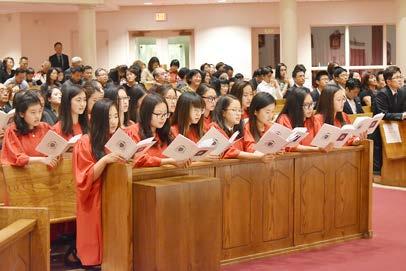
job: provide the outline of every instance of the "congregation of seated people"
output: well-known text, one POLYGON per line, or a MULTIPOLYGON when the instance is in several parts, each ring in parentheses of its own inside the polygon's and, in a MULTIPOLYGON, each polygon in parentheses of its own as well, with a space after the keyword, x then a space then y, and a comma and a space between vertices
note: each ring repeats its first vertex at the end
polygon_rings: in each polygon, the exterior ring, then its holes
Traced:
MULTIPOLYGON (((68 58, 62 51, 62 45, 59 41, 54 45, 55 54, 46 59, 37 71, 29 67, 29 58, 21 57, 17 68, 12 57, 4 57, 0 69, 0 110, 6 113, 14 109, 14 117, 0 132, 2 164, 22 167, 34 163, 42 163, 52 168, 58 165, 60 157, 48 158, 37 151, 36 147, 48 131, 52 130, 67 140, 77 135, 82 135, 73 148, 72 159, 77 190, 77 254, 82 266, 97 266, 101 264, 102 251, 100 213, 100 199, 102 174, 107 165, 116 162, 126 162, 119 155, 107 151, 104 146, 117 129, 121 128, 136 142, 152 137, 156 142, 146 153, 132 162, 134 167, 152 167, 166 165, 178 167, 189 167, 192 161, 178 161, 164 155, 164 151, 177 135, 181 134, 195 142, 199 141, 212 126, 228 139, 238 130, 237 142, 220 155, 210 155, 205 158, 209 161, 224 159, 255 159, 271 164, 276 155, 284 155, 283 151, 272 155, 256 151, 253 146, 275 122, 290 129, 306 127, 309 134, 295 148, 286 148, 285 152, 329 152, 335 147, 330 144, 323 148, 312 146, 311 142, 324 123, 339 127, 352 123, 348 115, 363 113, 363 106, 369 106, 373 114, 384 113, 386 120, 406 120, 406 89, 401 71, 397 66, 390 66, 379 72, 350 73, 344 68, 334 63, 314 74, 312 89, 306 86, 306 68, 301 64, 291 67, 292 73, 288 74, 288 67, 282 63, 256 69, 251 78, 247 78, 224 62, 214 64, 205 63, 197 68, 180 67, 179 60, 172 60, 167 70, 157 57, 152 57, 147 64, 137 59, 131 66, 121 65, 109 70, 104 67, 92 67, 79 57, 68 58), (276 110, 277 101, 284 99, 284 104, 280 111, 276 110)), ((374 141, 374 170, 378 175, 382 164, 382 145, 380 133, 376 131, 369 138, 374 141)), ((366 138, 366 134, 350 137, 346 145, 358 145, 366 138)))

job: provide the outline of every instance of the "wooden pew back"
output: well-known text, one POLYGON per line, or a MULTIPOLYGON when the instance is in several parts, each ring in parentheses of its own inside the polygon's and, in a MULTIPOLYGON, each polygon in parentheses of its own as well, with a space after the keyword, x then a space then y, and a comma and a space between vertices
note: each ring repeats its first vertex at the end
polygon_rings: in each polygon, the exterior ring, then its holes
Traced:
POLYGON ((0 262, 1 270, 19 270, 46 271, 50 271, 49 222, 49 216, 47 208, 6 207, 0 207, 0 262))
POLYGON ((373 116, 372 112, 365 112, 367 113, 353 114, 348 115, 348 116, 351 121, 351 123, 353 123, 357 117, 365 117, 363 116, 371 117, 373 116))
POLYGON ((49 210, 51 223, 59 223, 74 220, 76 216, 76 202, 74 182, 72 171, 72 163, 71 159, 63 159, 56 168, 51 170, 41 164, 34 164, 22 168, 5 165, 3 165, 3 170, 10 206, 39 207, 47 207, 49 210))

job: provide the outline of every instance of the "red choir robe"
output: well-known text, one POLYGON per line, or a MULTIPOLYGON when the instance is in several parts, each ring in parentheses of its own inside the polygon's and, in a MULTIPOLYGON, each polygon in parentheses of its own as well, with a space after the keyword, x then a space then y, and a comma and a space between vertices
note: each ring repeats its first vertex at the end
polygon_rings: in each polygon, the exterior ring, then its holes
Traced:
MULTIPOLYGON (((319 122, 320 124, 320 128, 324 123, 324 117, 320 114, 316 114, 315 117, 316 122, 319 122)), ((342 112, 343 119, 347 125, 352 123, 348 116, 345 112, 342 112)), ((340 121, 335 116, 334 122, 334 126, 341 128, 344 125, 341 125, 340 121)), ((347 146, 352 145, 352 144, 357 137, 353 136, 346 142, 345 146, 347 146)))
MULTIPOLYGON (((196 143, 201 139, 194 129, 188 129, 187 133, 184 136, 196 143)), ((179 126, 176 124, 177 125, 172 125, 171 130, 171 134, 172 132, 173 138, 175 138, 180 134, 179 130, 179 126)))
POLYGON ((203 127, 203 131, 206 132, 210 129, 210 125, 212 122, 212 118, 210 114, 206 117, 205 115, 204 118, 203 127))
POLYGON ((249 117, 249 113, 248 108, 244 110, 243 110, 242 114, 242 118, 240 119, 245 120, 247 119, 248 121, 249 117))
POLYGON ((72 158, 73 171, 75 179, 76 189, 77 212, 76 216, 77 232, 76 240, 77 253, 83 265, 96 265, 101 264, 103 247, 102 240, 101 211, 101 199, 102 179, 101 177, 93 181, 94 166, 97 161, 93 158, 89 135, 83 135, 74 146, 72 158))
MULTIPOLYGON (((154 140, 157 142, 142 156, 135 160, 134 165, 136 167, 157 167, 161 165, 161 162, 162 158, 167 158, 161 153, 167 148, 168 144, 162 144, 158 136, 159 135, 156 135, 154 140)), ((130 126, 125 129, 125 130, 130 137, 136 142, 138 142, 142 140, 140 136, 139 135, 139 129, 140 131, 139 123, 130 126)))
MULTIPOLYGON (((253 152, 255 151, 253 147, 254 147, 255 141, 251 138, 243 136, 242 138, 237 138, 233 145, 228 149, 223 154, 222 158, 228 159, 237 158, 241 151, 249 152, 253 152)), ((214 127, 219 131, 229 140, 229 136, 221 128, 217 123, 213 122, 210 127, 214 127)))
POLYGON ((40 122, 41 123, 30 132, 26 135, 19 135, 16 131, 16 127, 14 123, 7 128, 5 132, 2 146, 1 159, 2 164, 9 165, 18 166, 22 167, 27 165, 29 161, 29 157, 43 157, 44 155, 36 151, 35 149, 45 135, 51 128, 48 123, 40 122))
MULTIPOLYGON (((306 146, 310 146, 312 141, 320 129, 322 125, 322 124, 319 120, 314 117, 316 116, 311 116, 313 117, 307 118, 304 122, 304 127, 307 128, 307 132, 310 133, 299 143, 302 145, 306 146)), ((277 123, 278 123, 290 129, 293 129, 291 122, 287 114, 283 114, 278 118, 277 123)), ((294 150, 295 148, 291 149, 289 150, 294 150)))
MULTIPOLYGON (((250 142, 254 141, 255 142, 254 136, 252 134, 250 130, 250 124, 249 122, 244 125, 244 137, 246 141, 250 142)), ((268 130, 271 126, 266 124, 265 123, 264 131, 258 131, 260 132, 259 137, 261 138, 268 130)))
POLYGON ((52 128, 52 130, 56 132, 57 134, 61 136, 66 140, 68 141, 69 140, 73 137, 79 134, 82 134, 82 130, 79 122, 73 125, 72 130, 73 128, 73 134, 65 135, 62 131, 61 121, 58 121, 52 128))

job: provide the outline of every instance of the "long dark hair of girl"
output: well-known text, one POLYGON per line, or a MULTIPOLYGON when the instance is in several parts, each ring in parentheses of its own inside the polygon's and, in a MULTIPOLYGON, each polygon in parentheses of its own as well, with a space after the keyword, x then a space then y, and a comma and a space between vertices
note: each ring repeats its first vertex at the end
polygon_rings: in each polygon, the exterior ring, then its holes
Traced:
POLYGON ((259 92, 253 97, 249 110, 249 127, 250 131, 253 136, 255 141, 257 142, 260 138, 260 133, 258 129, 257 122, 257 117, 254 113, 272 104, 276 103, 275 99, 271 94, 264 92, 259 92))
MULTIPOLYGON (((141 139, 145 139, 153 136, 151 128, 151 122, 155 106, 159 104, 164 103, 167 109, 167 112, 169 112, 168 106, 165 99, 160 94, 150 93, 144 98, 140 107, 140 118, 139 122, 140 124, 139 135, 141 139)), ((166 144, 170 144, 172 140, 170 133, 170 122, 169 117, 162 128, 156 129, 156 132, 163 146, 166 142, 166 144)))
POLYGON ((92 149, 92 155, 96 161, 100 160, 105 154, 104 147, 108 140, 110 135, 109 126, 109 112, 111 107, 117 107, 113 101, 109 99, 101 99, 95 103, 92 109, 91 114, 93 116, 90 125, 89 137, 92 149))
MULTIPOLYGON (((190 121, 190 112, 192 108, 198 108, 204 110, 205 104, 202 98, 197 94, 193 92, 185 92, 179 97, 175 111, 173 116, 173 120, 172 125, 178 125, 180 134, 186 136, 187 128, 190 121)), ((202 115, 198 123, 189 125, 189 129, 193 129, 197 135, 198 135, 200 139, 203 135, 203 124, 204 116, 202 115)))
POLYGON ((139 119, 138 112, 138 101, 147 94, 145 88, 141 85, 137 85, 126 89, 127 94, 130 98, 129 103, 129 110, 128 108, 129 115, 129 119, 135 123, 137 123, 139 119))
MULTIPOLYGON (((207 84, 205 83, 201 83, 196 92, 199 96, 203 98, 210 89, 213 89, 215 92, 215 87, 207 84)), ((212 117, 213 112, 214 111, 210 112, 210 116, 212 117)), ((216 93, 216 97, 217 95, 217 91, 216 93)))
MULTIPOLYGON (((112 85, 112 86, 106 89, 105 90, 104 94, 104 98, 107 98, 117 103, 119 109, 119 114, 121 114, 121 109, 119 105, 120 103, 118 94, 120 90, 122 90, 127 93, 124 87, 122 86, 112 85)), ((129 122, 130 119, 129 114, 129 110, 126 112, 124 112, 124 118, 123 123, 125 126, 129 126, 130 123, 129 122)))
POLYGON ((303 88, 299 88, 295 87, 292 90, 290 95, 288 95, 284 106, 278 117, 278 119, 280 118, 282 114, 286 114, 288 117, 290 121, 292 128, 301 127, 305 126, 304 125, 304 115, 303 104, 305 99, 307 95, 311 95, 305 91, 303 88))
POLYGON ((319 98, 318 106, 317 109, 317 113, 322 115, 325 123, 332 125, 334 125, 334 121, 336 117, 338 121, 339 121, 341 125, 345 125, 346 123, 343 117, 343 116, 342 112, 337 112, 335 116, 334 111, 334 97, 335 93, 339 91, 341 89, 339 87, 335 85, 330 84, 326 86, 326 87, 322 92, 319 98))
POLYGON ((230 94, 235 96, 235 98, 236 96, 242 105, 243 92, 245 91, 243 91, 245 87, 250 86, 251 86, 252 90, 253 88, 250 82, 241 80, 237 80, 239 81, 235 82, 230 91, 230 94))
MULTIPOLYGON (((61 103, 59 110, 59 116, 61 123, 62 133, 66 135, 73 135, 73 123, 71 109, 71 100, 76 96, 85 91, 79 86, 75 85, 69 85, 62 90, 62 94, 61 103)), ((85 134, 88 132, 88 116, 86 106, 83 114, 79 115, 78 120, 81 127, 82 133, 85 134)))
POLYGON ((16 93, 14 97, 13 104, 15 108, 14 122, 16 126, 16 132, 21 135, 26 135, 32 130, 30 130, 28 125, 25 121, 20 115, 20 113, 25 113, 30 106, 34 105, 41 104, 40 100, 37 93, 33 91, 21 91, 17 93, 16 93))
POLYGON ((234 99, 235 100, 239 102, 239 99, 234 96, 229 94, 224 96, 220 97, 216 104, 213 114, 213 121, 217 123, 224 132, 230 137, 234 132, 239 131, 239 134, 237 138, 239 138, 243 137, 244 133, 243 125, 243 120, 241 119, 239 124, 234 125, 234 126, 231 131, 227 128, 225 124, 225 120, 223 116, 224 111, 226 111, 234 99))

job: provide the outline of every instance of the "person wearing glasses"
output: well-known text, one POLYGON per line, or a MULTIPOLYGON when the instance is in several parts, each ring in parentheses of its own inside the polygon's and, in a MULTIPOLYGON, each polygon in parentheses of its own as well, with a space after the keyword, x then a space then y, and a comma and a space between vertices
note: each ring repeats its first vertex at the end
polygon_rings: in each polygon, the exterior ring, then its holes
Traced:
POLYGON ((193 92, 185 92, 179 97, 176 109, 173 116, 171 131, 174 138, 179 134, 181 134, 184 136, 197 143, 204 134, 203 125, 204 120, 205 104, 202 98, 197 94, 193 92))
MULTIPOLYGON (((386 85, 386 86, 376 93, 375 104, 373 109, 374 115, 381 113, 384 113, 384 120, 399 121, 406 120, 406 89, 401 87, 401 83, 403 79, 400 68, 396 66, 389 66, 383 71, 383 75, 386 85)), ((382 141, 379 129, 378 129, 371 135, 374 140, 374 173, 380 176, 380 172, 382 164, 382 141)))
POLYGON ((310 145, 313 139, 320 129, 322 124, 321 122, 315 120, 314 113, 315 102, 313 100, 311 94, 307 92, 304 88, 297 88, 288 97, 284 106, 276 121, 278 123, 290 129, 293 129, 297 127, 303 127, 307 128, 308 135, 303 139, 297 147, 287 149, 287 151, 296 151, 300 152, 313 151, 327 151, 331 150, 333 146, 332 144, 323 149, 316 147, 310 145))
POLYGON ((274 155, 266 155, 253 149, 255 142, 252 138, 244 137, 244 124, 242 118, 242 109, 241 104, 237 97, 230 95, 225 95, 218 100, 214 110, 213 121, 210 126, 215 128, 227 138, 230 138, 237 130, 239 133, 233 145, 227 150, 223 154, 222 158, 229 159, 235 158, 242 159, 259 159, 265 162, 269 162, 274 159, 274 155))
POLYGON ((115 102, 119 105, 118 111, 119 111, 120 126, 121 128, 125 128, 133 124, 134 123, 130 120, 129 113, 129 103, 130 97, 128 96, 126 91, 124 87, 115 85, 110 87, 106 89, 104 93, 104 97, 109 99, 115 102))
POLYGON ((218 98, 215 90, 212 86, 202 83, 199 87, 197 91, 198 96, 199 95, 203 98, 205 105, 204 118, 203 125, 203 129, 206 133, 209 129, 212 121, 212 115, 218 98))
POLYGON ((177 93, 171 84, 164 84, 162 85, 155 85, 150 88, 149 92, 152 93, 156 93, 164 97, 168 105, 170 115, 172 115, 175 111, 177 103, 178 97, 177 93))
POLYGON ((230 94, 238 98, 242 106, 243 111, 242 115, 242 119, 244 123, 248 122, 249 114, 249 110, 252 99, 254 95, 253 93, 253 89, 251 85, 248 81, 244 81, 240 80, 233 85, 231 89, 230 94))
POLYGON ((191 162, 190 160, 181 162, 175 160, 171 158, 166 158, 162 153, 173 140, 169 117, 170 115, 168 105, 164 97, 155 93, 151 93, 146 95, 141 104, 140 109, 139 122, 128 127, 126 131, 131 138, 136 142, 152 137, 153 137, 156 142, 144 155, 134 161, 134 167, 152 167, 170 164, 179 167, 185 167, 189 166, 191 162))
MULTIPOLYGON (((320 96, 319 102, 316 113, 315 117, 315 121, 321 125, 325 123, 341 128, 343 126, 347 124, 351 124, 351 121, 348 116, 343 110, 344 109, 344 105, 347 99, 344 92, 346 91, 335 85, 327 85, 325 89, 320 96)), ((357 137, 353 137, 349 139, 346 145, 359 145, 360 141, 366 138, 366 132, 357 137)))

